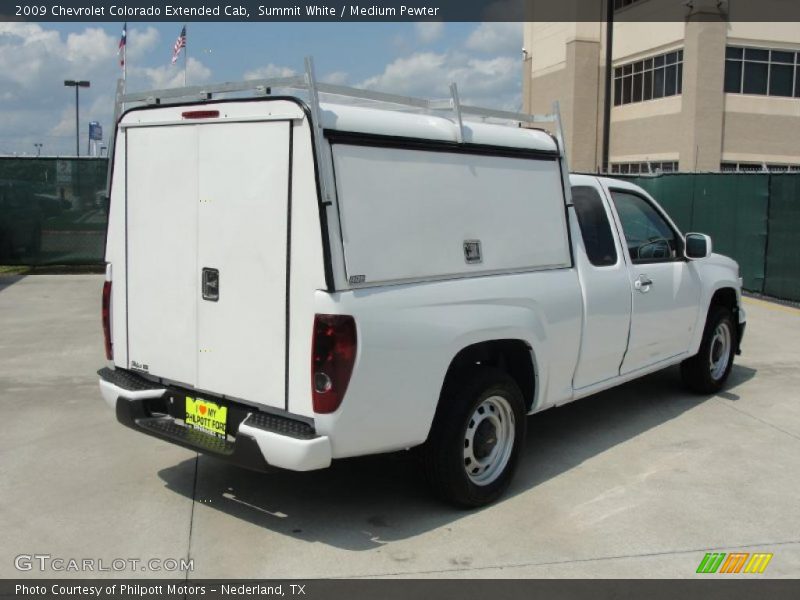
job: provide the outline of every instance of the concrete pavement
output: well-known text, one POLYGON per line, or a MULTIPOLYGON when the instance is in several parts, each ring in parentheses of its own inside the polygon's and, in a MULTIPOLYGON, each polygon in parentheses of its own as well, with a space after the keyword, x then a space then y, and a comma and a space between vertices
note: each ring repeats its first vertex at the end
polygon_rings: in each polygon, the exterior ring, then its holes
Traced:
MULTIPOLYGON (((14 556, 40 552, 68 559, 193 559, 191 577, 692 577, 705 551, 773 552, 765 577, 796 577, 800 572, 800 314, 798 310, 758 300, 746 300, 749 328, 727 390, 714 397, 696 397, 681 390, 677 369, 670 369, 596 396, 531 417, 523 462, 510 491, 500 503, 475 512, 456 511, 430 498, 414 460, 404 454, 342 461, 322 472, 253 474, 123 428, 100 398, 94 371, 104 364, 99 304, 102 276, 88 275, 0 277, 0 512, 0 577, 87 577, 92 573, 16 571, 14 556)), ((159 577, 177 574, 136 570, 105 575, 159 577)))

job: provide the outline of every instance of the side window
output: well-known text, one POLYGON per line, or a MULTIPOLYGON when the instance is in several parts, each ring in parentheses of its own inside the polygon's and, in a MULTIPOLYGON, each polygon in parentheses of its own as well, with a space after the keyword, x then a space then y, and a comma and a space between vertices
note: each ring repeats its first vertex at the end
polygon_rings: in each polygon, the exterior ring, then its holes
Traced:
POLYGON ((617 190, 612 192, 612 197, 623 228, 631 258, 634 263, 641 263, 674 260, 678 255, 678 242, 674 231, 652 205, 643 198, 635 194, 617 190))
POLYGON ((582 236, 588 257, 592 265, 599 266, 607 266, 617 264, 617 255, 613 235, 603 202, 597 190, 590 186, 573 186, 572 191, 572 197, 582 236))

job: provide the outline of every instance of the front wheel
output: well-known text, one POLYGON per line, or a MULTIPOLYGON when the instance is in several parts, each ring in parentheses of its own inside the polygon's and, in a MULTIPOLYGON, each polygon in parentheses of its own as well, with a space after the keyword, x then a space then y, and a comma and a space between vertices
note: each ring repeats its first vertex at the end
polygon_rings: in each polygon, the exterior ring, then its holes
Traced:
POLYGON ((703 336, 698 353, 681 364, 681 373, 684 383, 692 390, 698 393, 706 394, 718 392, 722 388, 730 373, 733 364, 736 345, 736 331, 731 310, 725 306, 715 305, 710 309, 703 336))
POLYGON ((477 372, 455 375, 444 390, 428 440, 422 449, 427 477, 435 492, 445 500, 463 507, 478 507, 492 502, 502 494, 511 481, 525 437, 525 407, 522 395, 515 381, 503 371, 482 366, 477 372))

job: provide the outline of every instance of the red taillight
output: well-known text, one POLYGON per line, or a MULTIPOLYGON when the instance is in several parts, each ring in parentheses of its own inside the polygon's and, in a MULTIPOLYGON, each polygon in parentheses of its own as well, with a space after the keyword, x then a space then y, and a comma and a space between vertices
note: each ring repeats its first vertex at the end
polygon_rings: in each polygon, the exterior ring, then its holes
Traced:
POLYGON ((187 119, 197 119, 218 118, 220 114, 218 110, 195 110, 193 111, 188 111, 182 112, 182 118, 187 119))
POLYGON ((352 372, 356 356, 357 346, 356 326, 353 317, 344 315, 330 315, 316 314, 313 331, 311 377, 313 408, 315 413, 331 413, 337 410, 345 394, 352 372))
POLYGON ((105 281, 104 284, 102 294, 102 323, 104 336, 106 357, 109 361, 113 359, 113 348, 111 338, 110 313, 112 281, 105 281))

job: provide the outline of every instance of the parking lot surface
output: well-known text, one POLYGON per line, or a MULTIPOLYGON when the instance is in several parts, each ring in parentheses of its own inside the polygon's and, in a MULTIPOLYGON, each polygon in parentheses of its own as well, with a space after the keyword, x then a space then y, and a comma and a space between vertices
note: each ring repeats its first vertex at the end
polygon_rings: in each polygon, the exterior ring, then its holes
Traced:
POLYGON ((693 396, 681 388, 677 369, 669 369, 587 399, 531 417, 523 461, 509 492, 500 502, 479 511, 457 511, 430 498, 414 459, 404 454, 339 461, 323 472, 253 474, 123 428, 100 397, 95 371, 104 364, 99 306, 102 275, 38 275, 0 278, 0 548, 0 577, 165 576, 267 578, 365 577, 692 577, 706 552, 766 552, 775 554, 762 577, 797 577, 800 570, 800 310, 747 298, 748 325, 744 345, 725 391, 715 396, 693 396), (193 559, 193 572, 133 571, 96 573, 17 571, 15 556, 36 553, 69 559, 193 559))

